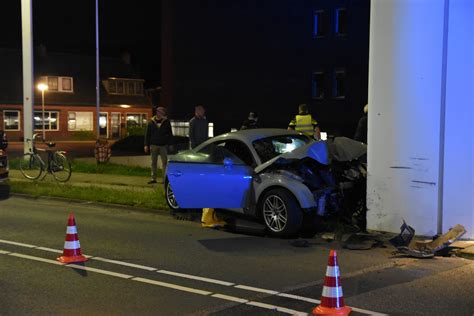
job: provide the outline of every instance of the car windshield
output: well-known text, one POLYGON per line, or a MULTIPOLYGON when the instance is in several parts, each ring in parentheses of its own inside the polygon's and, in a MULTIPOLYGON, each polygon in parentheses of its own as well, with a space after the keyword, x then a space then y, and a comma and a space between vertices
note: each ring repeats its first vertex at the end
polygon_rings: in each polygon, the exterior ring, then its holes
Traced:
POLYGON ((280 136, 274 136, 257 140, 253 142, 253 146, 255 149, 262 163, 263 163, 279 155, 290 152, 311 142, 310 138, 304 135, 282 135, 280 136))

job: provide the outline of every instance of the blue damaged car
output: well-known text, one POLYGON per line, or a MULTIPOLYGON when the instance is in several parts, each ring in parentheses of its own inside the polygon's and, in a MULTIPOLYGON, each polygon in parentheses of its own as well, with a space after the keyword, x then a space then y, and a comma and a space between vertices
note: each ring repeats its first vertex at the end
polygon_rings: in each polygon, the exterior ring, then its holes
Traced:
POLYGON ((364 176, 360 168, 348 167, 342 173, 342 178, 334 174, 332 161, 354 161, 366 154, 366 145, 346 138, 338 138, 330 144, 325 141, 317 141, 296 132, 280 129, 252 129, 224 134, 210 139, 194 149, 182 152, 170 157, 165 175, 165 193, 168 206, 173 209, 200 208, 213 208, 224 209, 254 217, 264 224, 271 235, 282 237, 294 235, 303 229, 314 230, 319 217, 325 215, 336 208, 334 200, 342 187, 349 187, 355 178, 364 176), (343 177, 346 172, 349 176, 343 177))

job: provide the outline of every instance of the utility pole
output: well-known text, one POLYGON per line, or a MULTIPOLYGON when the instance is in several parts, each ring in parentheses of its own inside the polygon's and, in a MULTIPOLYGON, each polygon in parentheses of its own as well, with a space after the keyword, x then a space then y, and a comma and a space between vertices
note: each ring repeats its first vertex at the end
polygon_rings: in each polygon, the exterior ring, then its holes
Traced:
POLYGON ((96 17, 95 15, 96 33, 96 113, 96 119, 97 139, 101 138, 100 137, 100 82, 99 59, 99 11, 98 0, 96 0, 95 9, 96 17))
POLYGON ((24 142, 24 153, 29 152, 32 145, 31 143, 27 142, 27 139, 32 139, 33 133, 33 114, 34 92, 34 87, 33 80, 34 82, 33 63, 33 41, 32 18, 32 0, 21 0, 22 28, 22 47, 23 69, 23 120, 24 142))

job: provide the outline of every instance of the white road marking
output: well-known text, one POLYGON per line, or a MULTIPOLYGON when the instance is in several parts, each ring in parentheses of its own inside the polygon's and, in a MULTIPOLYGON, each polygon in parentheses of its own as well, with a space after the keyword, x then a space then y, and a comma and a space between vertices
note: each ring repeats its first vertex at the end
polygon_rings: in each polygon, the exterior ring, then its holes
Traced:
POLYGON ((232 296, 225 295, 221 294, 214 294, 210 296, 225 300, 239 303, 244 304, 250 301, 248 301, 248 300, 232 296))
POLYGON ((236 285, 235 288, 237 288, 250 291, 264 293, 272 295, 275 295, 279 293, 280 292, 266 289, 259 288, 243 285, 236 285))
POLYGON ((220 299, 238 303, 241 303, 257 307, 273 310, 292 315, 308 315, 307 313, 301 312, 283 307, 274 305, 251 301, 241 298, 226 295, 178 285, 171 283, 164 282, 118 273, 111 271, 83 266, 74 264, 63 264, 57 261, 43 258, 0 250, 0 254, 12 256, 25 259, 43 262, 75 269, 79 269, 111 276, 135 281, 158 286, 186 292, 220 299))
POLYGON ((156 271, 157 269, 155 268, 141 265, 129 263, 121 261, 108 259, 100 257, 91 257, 91 259, 104 262, 120 265, 125 266, 136 268, 149 271, 156 271))
POLYGON ((31 256, 17 253, 9 253, 8 255, 25 259, 33 260, 48 263, 58 265, 64 265, 64 264, 58 261, 54 260, 46 259, 38 257, 31 256))
POLYGON ((171 271, 163 270, 158 270, 157 273, 165 274, 183 278, 191 279, 205 282, 227 286, 232 286, 236 284, 234 283, 219 280, 202 277, 187 274, 179 273, 171 271))
POLYGON ((63 252, 62 250, 54 249, 46 247, 35 247, 35 249, 47 251, 55 253, 59 253, 62 254, 63 252))
POLYGON ((125 279, 129 279, 133 278, 133 276, 125 274, 113 272, 111 271, 100 269, 89 267, 84 266, 75 264, 67 264, 66 267, 88 271, 116 277, 125 279))
MULTIPOLYGON (((86 257, 91 259, 110 263, 125 266, 136 268, 149 271, 156 271, 160 273, 171 275, 178 277, 192 279, 205 282, 218 284, 226 286, 232 286, 235 288, 241 289, 249 291, 263 293, 292 299, 316 304, 320 304, 320 300, 313 298, 284 293, 272 290, 242 285, 235 285, 235 283, 186 274, 164 270, 159 270, 156 268, 133 264, 121 261, 108 259, 89 255, 83 255, 86 257)), ((28 248, 47 251, 57 253, 61 253, 64 251, 45 247, 39 247, 34 245, 4 240, 0 239, 0 243, 8 244, 28 248)), ((387 314, 380 313, 358 308, 351 307, 353 311, 369 315, 380 316, 387 316, 387 314)), ((0 254, 10 254, 6 251, 1 251, 0 254)), ((61 264, 60 262, 54 261, 55 264, 61 264)))
POLYGON ((173 289, 186 292, 202 295, 207 296, 212 294, 212 292, 201 290, 183 286, 180 286, 175 284, 164 282, 148 279, 137 277, 136 277, 131 280, 146 283, 159 286, 173 289))
POLYGON ((10 244, 13 245, 29 248, 36 248, 36 246, 28 244, 16 242, 4 240, 0 240, 0 243, 10 244))

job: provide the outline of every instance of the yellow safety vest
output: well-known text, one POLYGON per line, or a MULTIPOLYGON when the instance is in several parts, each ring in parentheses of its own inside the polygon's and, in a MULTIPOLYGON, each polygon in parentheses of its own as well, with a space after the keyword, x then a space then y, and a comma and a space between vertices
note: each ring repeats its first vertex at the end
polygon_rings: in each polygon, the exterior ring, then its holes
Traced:
POLYGON ((295 127, 295 131, 302 133, 309 136, 313 136, 314 134, 313 120, 311 114, 306 114, 308 115, 296 115, 295 119, 296 123, 295 127))

